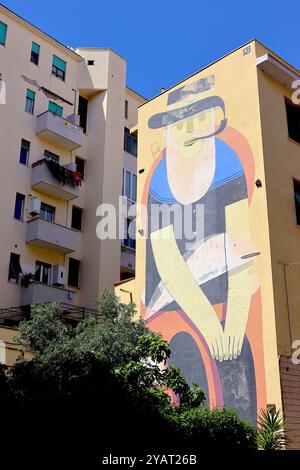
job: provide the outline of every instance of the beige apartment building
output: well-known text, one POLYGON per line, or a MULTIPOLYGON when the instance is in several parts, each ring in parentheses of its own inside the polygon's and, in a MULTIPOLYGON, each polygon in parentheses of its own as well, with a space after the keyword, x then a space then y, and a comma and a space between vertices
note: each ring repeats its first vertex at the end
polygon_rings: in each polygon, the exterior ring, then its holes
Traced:
POLYGON ((136 199, 136 171, 137 137, 128 132, 137 122, 137 107, 146 100, 126 86, 126 61, 112 50, 104 48, 79 48, 75 50, 65 46, 6 8, 0 5, 0 154, 3 171, 0 201, 1 225, 2 229, 0 249, 0 323, 5 326, 14 325, 30 304, 57 300, 63 303, 66 313, 77 315, 94 308, 93 299, 105 289, 112 287, 114 282, 131 277, 134 273, 135 259, 135 246, 130 238, 107 240, 101 240, 96 237, 97 207, 104 202, 118 207, 122 191, 131 200, 136 199))

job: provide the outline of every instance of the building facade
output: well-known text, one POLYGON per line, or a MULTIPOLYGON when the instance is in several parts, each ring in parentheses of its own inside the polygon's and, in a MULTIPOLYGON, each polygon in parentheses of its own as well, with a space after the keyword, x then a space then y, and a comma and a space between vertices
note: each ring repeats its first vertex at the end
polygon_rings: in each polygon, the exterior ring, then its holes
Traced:
POLYGON ((84 314, 85 309, 94 311, 93 299, 120 278, 133 277, 135 262, 135 248, 125 234, 124 239, 102 240, 96 237, 97 208, 102 202, 118 207, 122 191, 132 199, 136 197, 136 173, 137 139, 127 131, 137 123, 137 107, 146 100, 126 86, 126 61, 110 49, 88 48, 72 49, 64 46, 48 35, 4 7, 0 5, 0 155, 4 171, 1 189, 0 208, 2 232, 0 254, 0 321, 2 325, 13 324, 30 304, 58 300, 65 306, 66 312, 84 314))
POLYGON ((140 313, 154 331, 161 333, 170 343, 172 351, 171 362, 180 369, 190 383, 195 382, 202 386, 211 407, 225 405, 235 408, 242 417, 256 424, 259 409, 271 407, 284 410, 292 441, 291 446, 297 448, 300 444, 300 395, 291 383, 300 381, 300 370, 292 361, 296 339, 300 339, 299 294, 300 259, 299 206, 300 154, 300 106, 292 102, 293 86, 300 76, 297 70, 256 41, 252 41, 171 88, 140 107, 138 122, 139 141, 138 162, 138 202, 142 205, 137 222, 137 251, 136 280, 120 284, 115 288, 124 301, 128 292, 132 293, 140 313))

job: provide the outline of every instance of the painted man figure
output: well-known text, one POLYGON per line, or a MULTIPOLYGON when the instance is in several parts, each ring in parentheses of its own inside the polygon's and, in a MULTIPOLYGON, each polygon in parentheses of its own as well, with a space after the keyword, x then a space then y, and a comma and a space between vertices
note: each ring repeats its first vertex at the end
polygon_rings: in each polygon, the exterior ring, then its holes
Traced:
POLYGON ((198 213, 197 206, 202 206, 201 237, 198 232, 193 243, 185 238, 185 229, 183 220, 183 236, 180 240, 175 233, 175 221, 156 220, 154 225, 149 215, 148 222, 150 237, 147 242, 145 305, 145 317, 150 325, 156 321, 155 328, 171 341, 173 363, 182 370, 189 382, 196 381, 205 391, 212 405, 224 404, 234 407, 244 418, 256 423, 257 397, 255 371, 251 346, 245 333, 254 293, 259 289, 253 271, 253 258, 259 254, 250 241, 249 226, 249 186, 240 156, 222 138, 226 131, 225 105, 222 98, 213 94, 215 78, 211 75, 169 93, 167 111, 150 117, 148 125, 151 130, 166 128, 166 148, 156 160, 147 192, 148 215, 155 205, 167 204, 171 207, 177 203, 183 210, 189 206, 195 218, 198 213))

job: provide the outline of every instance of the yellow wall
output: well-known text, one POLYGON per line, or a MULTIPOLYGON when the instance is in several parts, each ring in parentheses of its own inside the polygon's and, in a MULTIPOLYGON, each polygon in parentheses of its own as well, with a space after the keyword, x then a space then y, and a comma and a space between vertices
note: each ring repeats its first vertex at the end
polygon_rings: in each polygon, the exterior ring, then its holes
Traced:
MULTIPOLYGON (((285 105, 285 97, 291 98, 291 90, 286 88, 262 71, 258 70, 259 93, 265 167, 272 264, 272 268, 278 344, 278 354, 286 356, 291 356, 291 343, 295 340, 300 338, 300 319, 299 314, 300 292, 299 286, 300 266, 300 256, 299 252, 300 244, 300 229, 297 225, 294 196, 293 179, 300 180, 300 145, 289 138, 285 105), (286 267, 286 280, 284 274, 284 263, 296 263, 296 265, 286 267)), ((261 56, 269 51, 258 43, 257 48, 257 55, 261 56)), ((282 62, 291 69, 291 65, 282 62)))
MULTIPOLYGON (((254 184, 252 201, 249 207, 250 221, 250 238, 260 255, 253 259, 253 267, 260 284, 262 308, 263 356, 258 366, 264 365, 265 371, 265 397, 260 404, 275 403, 280 409, 281 403, 280 381, 279 377, 274 305, 272 273, 265 173, 263 150, 263 142, 261 128, 256 57, 261 54, 257 49, 257 44, 254 40, 248 45, 251 49, 249 54, 243 54, 243 47, 237 50, 153 99, 139 109, 139 118, 138 122, 139 136, 138 169, 146 169, 143 173, 138 176, 138 201, 141 202, 144 189, 150 175, 152 166, 162 150, 166 147, 166 137, 164 128, 153 130, 148 127, 148 121, 151 116, 167 110, 167 100, 169 92, 212 74, 217 78, 213 92, 224 100, 229 127, 238 130, 247 141, 253 153, 255 169, 254 180, 258 179, 262 180, 262 188, 257 188, 254 184)), ((147 275, 146 266, 146 241, 137 232, 137 256, 136 269, 135 300, 141 313, 144 309, 145 280, 147 275)), ((137 221, 137 230, 144 228, 141 218, 137 221)))

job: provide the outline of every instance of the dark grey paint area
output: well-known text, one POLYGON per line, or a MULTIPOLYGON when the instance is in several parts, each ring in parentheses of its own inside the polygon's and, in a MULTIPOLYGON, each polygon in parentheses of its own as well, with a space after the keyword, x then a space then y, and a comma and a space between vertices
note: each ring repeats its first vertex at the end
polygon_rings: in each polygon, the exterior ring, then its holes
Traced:
POLYGON ((255 372, 252 354, 249 342, 246 336, 245 336, 241 354, 237 359, 229 360, 221 362, 216 361, 218 368, 223 391, 224 403, 227 406, 234 408, 242 418, 246 419, 255 425, 257 421, 257 406, 256 389, 255 372))
POLYGON ((198 384, 201 388, 204 391, 207 403, 209 403, 209 398, 208 385, 204 365, 198 346, 192 336, 186 332, 179 332, 174 336, 170 342, 171 351, 170 364, 180 369, 181 373, 190 385, 194 383, 198 384))

